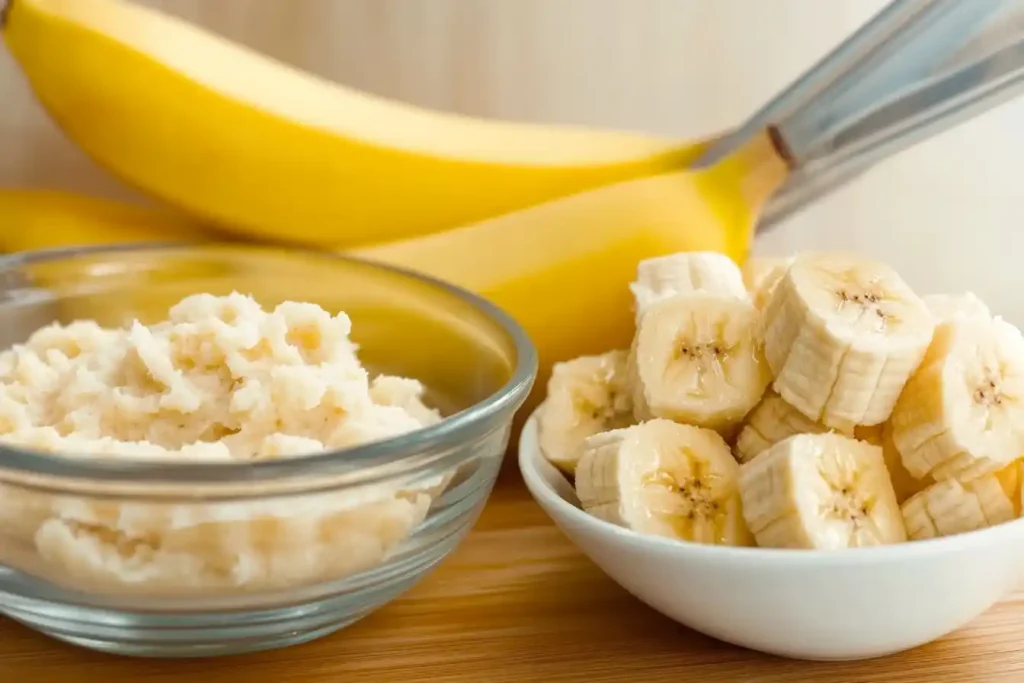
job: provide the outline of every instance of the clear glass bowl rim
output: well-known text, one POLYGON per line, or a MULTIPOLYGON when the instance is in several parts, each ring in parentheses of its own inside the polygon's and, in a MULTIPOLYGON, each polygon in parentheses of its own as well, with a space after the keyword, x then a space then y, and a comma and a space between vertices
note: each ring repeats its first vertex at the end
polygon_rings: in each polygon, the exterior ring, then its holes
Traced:
POLYGON ((364 258, 298 246, 263 245, 228 241, 204 241, 200 242, 147 242, 46 249, 0 255, 0 277, 15 268, 82 256, 152 251, 171 251, 226 247, 245 251, 286 252, 365 265, 418 281, 468 303, 500 326, 513 342, 516 356, 513 374, 503 386, 483 400, 433 425, 395 437, 347 449, 333 450, 292 459, 241 464, 163 463, 130 459, 98 462, 85 462, 52 454, 33 452, 0 444, 0 472, 72 479, 87 479, 93 482, 129 482, 143 479, 175 484, 195 483, 205 486, 216 482, 279 481, 327 473, 338 468, 373 467, 399 462, 412 453, 424 453, 456 443, 473 441, 472 434, 479 427, 497 419, 511 421, 513 414, 525 400, 535 380, 539 362, 536 348, 523 328, 508 314, 482 297, 439 279, 413 271, 364 258))

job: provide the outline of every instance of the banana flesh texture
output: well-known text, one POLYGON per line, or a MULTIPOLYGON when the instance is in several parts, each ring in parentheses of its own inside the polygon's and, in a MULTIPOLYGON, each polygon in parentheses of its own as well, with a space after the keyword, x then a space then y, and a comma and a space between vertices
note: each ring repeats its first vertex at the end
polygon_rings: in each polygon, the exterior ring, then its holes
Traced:
POLYGON ((631 375, 634 385, 634 413, 638 419, 665 418, 718 430, 726 430, 739 423, 758 402, 769 382, 770 377, 758 334, 759 318, 751 303, 745 300, 698 293, 662 301, 647 310, 640 322, 631 352, 631 375))
POLYGON ((637 269, 637 278, 631 287, 638 316, 636 332, 629 356, 629 380, 633 387, 634 414, 638 420, 664 418, 718 430, 728 430, 738 424, 759 401, 771 379, 760 339, 760 317, 747 295, 739 269, 732 260, 719 254, 694 253, 641 262, 637 269))
POLYGON ((765 450, 785 439, 798 434, 815 434, 829 432, 829 428, 808 418, 787 403, 779 396, 773 392, 769 391, 754 410, 749 415, 735 442, 734 452, 738 460, 742 463, 748 462, 765 450))
POLYGON ((776 286, 793 260, 788 258, 768 257, 751 257, 744 262, 742 270, 743 281, 757 310, 764 310, 776 286))
POLYGON ((586 439, 598 433, 630 426, 633 422, 632 405, 626 381, 627 351, 618 350, 597 356, 587 356, 555 364, 548 384, 545 404, 539 415, 538 428, 540 447, 546 458, 565 473, 573 477, 586 439))
POLYGON ((905 501, 901 509, 908 536, 911 540, 922 540, 953 535, 981 529, 1012 520, 1018 516, 1018 507, 1007 493, 996 476, 989 475, 964 483, 951 479, 934 483, 905 501))
POLYGON ((909 473, 918 479, 928 476, 936 480, 957 479, 964 483, 993 473, 1007 466, 1024 453, 1024 338, 1018 329, 998 318, 957 318, 939 324, 924 361, 905 387, 892 415, 893 440, 909 473))
POLYGON ((908 498, 934 482, 929 476, 923 479, 914 479, 903 465, 901 455, 892 440, 892 430, 890 422, 886 422, 881 425, 855 427, 853 434, 856 439, 882 448, 883 457, 899 503, 903 502, 908 498))
POLYGON ((1024 466, 1024 460, 1019 458, 1006 467, 999 471, 994 475, 999 482, 1007 496, 1013 503, 1016 516, 1020 516, 1024 510, 1022 498, 1024 498, 1024 489, 1022 489, 1021 473, 1024 466))
POLYGON ((642 424, 594 435, 588 439, 576 472, 576 491, 584 510, 598 518, 639 532, 703 544, 746 546, 753 543, 745 524, 737 484, 738 466, 724 440, 714 431, 655 418, 642 424))
POLYGON ((883 455, 898 501, 902 503, 934 482, 932 478, 927 476, 920 478, 915 478, 904 466, 902 457, 893 440, 891 423, 886 422, 882 427, 880 445, 883 450, 883 455))
POLYGON ((972 293, 967 292, 960 295, 938 294, 927 295, 922 298, 927 307, 937 321, 944 322, 963 318, 970 319, 980 319, 984 320, 992 317, 990 310, 981 299, 972 293))
POLYGON ((885 464, 881 448, 840 434, 827 433, 796 435, 778 443, 740 468, 739 485, 744 517, 759 546, 763 547, 831 550, 845 548, 876 546, 904 542, 907 538, 900 509, 885 464))
POLYGON ((775 378, 773 388, 785 401, 819 423, 847 432, 857 425, 879 425, 889 417, 906 381, 921 361, 931 339, 935 321, 925 304, 890 267, 852 254, 807 253, 797 256, 775 287, 764 313, 766 359, 775 378))
POLYGON ((686 294, 701 292, 732 298, 746 298, 747 292, 740 270, 728 256, 713 252, 675 254, 645 260, 638 264, 636 280, 629 287, 633 295, 638 318, 652 305, 662 300, 686 294))

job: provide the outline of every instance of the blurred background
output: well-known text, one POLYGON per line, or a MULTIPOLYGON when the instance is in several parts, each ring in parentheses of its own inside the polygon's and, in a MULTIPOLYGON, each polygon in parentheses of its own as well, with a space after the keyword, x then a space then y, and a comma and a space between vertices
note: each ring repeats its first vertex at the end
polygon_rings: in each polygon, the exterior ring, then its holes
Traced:
MULTIPOLYGON (((736 124, 886 3, 882 0, 375 0, 145 0, 293 65, 358 88, 420 105, 484 116, 624 128, 682 138, 702 136, 736 124)), ((1024 280, 1024 103, 1017 101, 910 151, 880 167, 837 194, 759 239, 755 251, 768 254, 806 248, 854 248, 886 258, 920 289, 971 288, 997 311, 1024 324, 1024 299, 1016 295, 1024 280)), ((122 198, 136 197, 97 169, 46 120, 7 56, 0 51, 0 135, 0 183, 55 186, 122 198)))

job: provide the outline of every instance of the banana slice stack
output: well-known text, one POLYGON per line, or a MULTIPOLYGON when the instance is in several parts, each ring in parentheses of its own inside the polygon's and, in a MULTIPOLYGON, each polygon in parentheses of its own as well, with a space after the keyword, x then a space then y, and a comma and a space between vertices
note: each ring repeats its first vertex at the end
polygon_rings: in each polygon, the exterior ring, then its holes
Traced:
POLYGON ((778 259, 751 259, 743 268, 717 253, 681 253, 640 262, 631 287, 636 325, 632 347, 556 365, 537 421, 543 455, 573 480, 583 509, 598 518, 642 533, 705 544, 831 550, 901 543, 977 530, 1021 517, 1024 443, 1024 334, 995 315, 974 294, 917 296, 894 269, 856 254, 811 252, 778 259))

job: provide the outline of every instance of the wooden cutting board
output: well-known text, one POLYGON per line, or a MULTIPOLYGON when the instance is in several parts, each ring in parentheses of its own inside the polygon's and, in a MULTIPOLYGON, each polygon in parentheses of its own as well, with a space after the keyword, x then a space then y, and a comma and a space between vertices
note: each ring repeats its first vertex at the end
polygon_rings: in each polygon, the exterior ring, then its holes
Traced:
POLYGON ((1020 591, 963 630, 936 643, 895 657, 856 663, 812 663, 783 660, 722 644, 675 624, 638 602, 604 575, 560 534, 533 503, 520 482, 501 482, 478 525, 459 551, 409 594, 348 629, 321 640, 286 650, 219 659, 172 661, 129 659, 97 654, 63 645, 0 617, 0 680, 39 683, 144 683, 157 681, 199 683, 313 683, 347 681, 378 683, 425 680, 432 683, 607 682, 679 683, 683 681, 774 683, 932 683, 1024 681, 1024 591, 1020 591))

